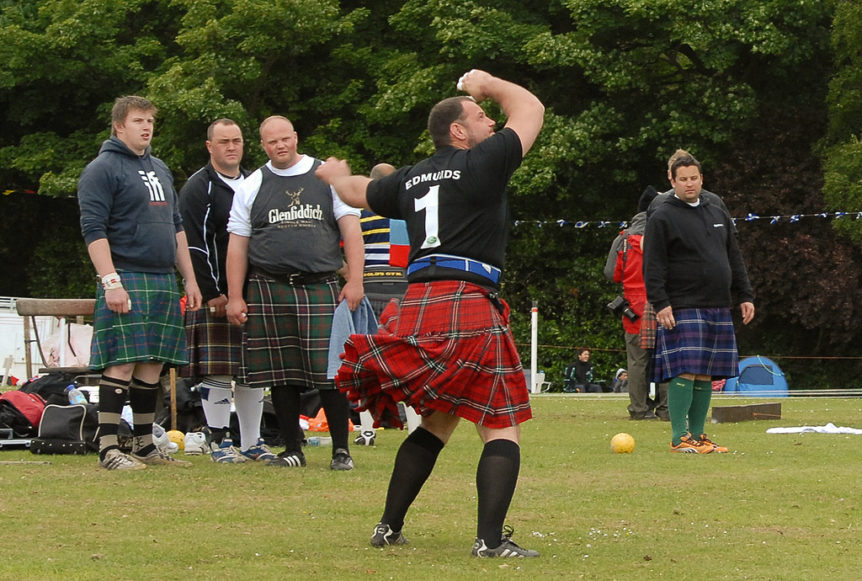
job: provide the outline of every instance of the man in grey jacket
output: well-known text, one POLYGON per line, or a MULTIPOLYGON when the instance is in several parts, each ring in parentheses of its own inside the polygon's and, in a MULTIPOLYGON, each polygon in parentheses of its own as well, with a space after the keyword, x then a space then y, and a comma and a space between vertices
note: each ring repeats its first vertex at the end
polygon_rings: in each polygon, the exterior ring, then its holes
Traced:
POLYGON ((100 280, 94 317, 94 332, 90 368, 102 371, 99 390, 100 465, 109 470, 138 470, 150 465, 191 465, 159 451, 153 443, 152 429, 157 403, 161 395, 159 379, 164 363, 180 365, 187 363, 185 339, 175 269, 183 275, 188 309, 199 309, 201 301, 177 204, 172 175, 164 163, 151 155, 150 147, 156 110, 151 102, 141 97, 127 96, 117 99, 112 110, 112 137, 103 143, 98 156, 81 173, 78 190, 82 233, 92 262, 100 280), (133 412, 134 436, 132 453, 128 456, 119 450, 117 436, 121 414, 127 395, 133 412))

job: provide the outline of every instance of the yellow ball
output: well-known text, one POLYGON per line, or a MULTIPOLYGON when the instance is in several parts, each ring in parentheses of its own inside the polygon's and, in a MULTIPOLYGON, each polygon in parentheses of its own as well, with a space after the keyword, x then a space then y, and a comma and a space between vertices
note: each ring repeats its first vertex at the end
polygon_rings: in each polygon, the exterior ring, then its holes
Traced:
POLYGON ((184 445, 185 435, 181 431, 175 430, 171 430, 166 433, 169 438, 171 442, 177 444, 179 450, 184 450, 184 445))
POLYGON ((611 447, 612 452, 619 454, 628 453, 633 453, 635 446, 635 441, 633 437, 626 433, 619 433, 612 438, 610 447, 611 447))

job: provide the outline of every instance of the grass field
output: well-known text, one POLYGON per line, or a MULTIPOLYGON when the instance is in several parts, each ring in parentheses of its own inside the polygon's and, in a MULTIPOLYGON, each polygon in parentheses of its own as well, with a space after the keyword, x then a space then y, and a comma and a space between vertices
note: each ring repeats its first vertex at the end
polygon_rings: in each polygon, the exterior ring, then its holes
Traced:
MULTIPOLYGON (((628 421, 623 398, 539 394, 533 398, 535 419, 523 425, 521 480, 508 518, 518 544, 541 551, 541 558, 526 560, 487 560, 470 557, 476 510, 474 474, 481 447, 472 425, 462 423, 407 517, 408 546, 374 549, 367 542, 381 512, 393 458, 406 432, 378 431, 377 446, 352 448, 357 468, 344 474, 328 470, 330 448, 307 448, 309 464, 306 469, 279 469, 256 464, 216 465, 206 457, 188 457, 196 464, 190 469, 154 468, 126 474, 97 469, 96 456, 36 456, 26 451, 0 451, 0 535, 3 552, 0 580, 154 579, 391 579, 396 580, 503 579, 653 579, 854 580, 862 578, 860 488, 862 436, 825 434, 766 434, 768 427, 812 425, 862 426, 862 398, 777 398, 782 404, 782 419, 709 425, 711 438, 732 450, 724 455, 684 455, 668 453, 669 423, 628 421), (638 444, 633 454, 615 455, 609 451, 609 439, 618 432, 632 433, 638 444)), ((751 401, 716 397, 712 405, 734 405, 751 401)))

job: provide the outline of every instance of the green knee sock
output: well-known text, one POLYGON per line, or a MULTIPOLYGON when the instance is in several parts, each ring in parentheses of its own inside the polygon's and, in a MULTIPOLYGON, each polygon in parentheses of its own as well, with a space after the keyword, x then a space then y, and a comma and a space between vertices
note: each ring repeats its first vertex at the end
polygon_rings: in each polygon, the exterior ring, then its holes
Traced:
POLYGON ((693 397, 694 380, 677 376, 669 381, 667 399, 672 431, 672 444, 678 445, 682 436, 685 436, 688 432, 688 417, 693 397))
POLYGON ((694 380, 693 395, 689 413, 690 430, 694 437, 698 437, 705 432, 705 423, 710 407, 712 391, 712 382, 709 380, 694 380))

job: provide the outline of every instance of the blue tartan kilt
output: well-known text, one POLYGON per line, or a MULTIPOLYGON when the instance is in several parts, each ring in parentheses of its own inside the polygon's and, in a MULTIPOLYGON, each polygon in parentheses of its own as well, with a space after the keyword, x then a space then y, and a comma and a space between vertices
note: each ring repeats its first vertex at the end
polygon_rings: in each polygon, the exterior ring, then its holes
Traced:
POLYGON ((716 379, 738 376, 738 359, 737 348, 730 308, 680 308, 673 311, 676 324, 674 330, 667 330, 660 323, 657 327, 652 382, 665 382, 684 373, 706 375, 716 379))

